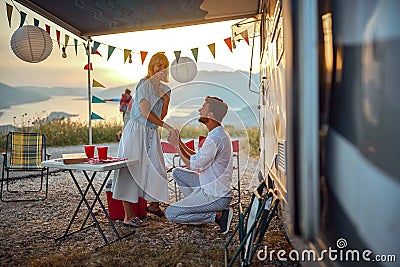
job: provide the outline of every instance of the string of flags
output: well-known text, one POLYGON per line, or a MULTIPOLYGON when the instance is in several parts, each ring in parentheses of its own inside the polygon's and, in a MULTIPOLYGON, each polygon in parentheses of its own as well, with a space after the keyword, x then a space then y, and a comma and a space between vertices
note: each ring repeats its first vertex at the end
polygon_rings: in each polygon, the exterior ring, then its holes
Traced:
MULTIPOLYGON (((129 58, 129 63, 132 63, 132 53, 136 54, 140 54, 140 60, 143 65, 148 53, 149 52, 145 51, 136 52, 129 49, 123 49, 96 41, 93 41, 93 44, 91 54, 96 54, 102 56, 98 50, 101 45, 107 46, 107 56, 106 60, 108 61, 115 51, 114 49, 123 50, 123 62, 125 63, 129 58)), ((55 30, 56 36, 56 40, 59 48, 63 47, 66 48, 71 45, 69 45, 70 36, 67 34, 64 35, 64 42, 65 43, 61 44, 61 32, 57 29, 55 30)), ((7 14, 8 24, 11 29, 11 25, 12 17, 14 6, 6 3, 7 14)), ((209 51, 214 58, 216 58, 216 42, 207 45, 209 51)), ((233 53, 232 38, 227 36, 224 41, 228 49, 233 53)), ((23 26, 25 22, 27 14, 23 11, 19 11, 20 15, 20 23, 19 27, 23 26)), ((199 48, 192 48, 191 51, 196 63, 198 59, 199 48)), ((242 37, 246 42, 249 46, 249 39, 247 30, 243 31, 245 32, 240 33, 242 37)), ((78 40, 74 38, 74 42, 73 45, 75 49, 75 54, 78 55, 78 40)), ((181 50, 175 50, 174 53, 177 60, 179 60, 181 50)), ((45 29, 50 35, 51 31, 50 25, 45 24, 45 29)), ((34 18, 34 25, 39 27, 40 23, 38 19, 34 18)), ((86 47, 85 43, 82 44, 86 47)))
MULTIPOLYGON (((93 45, 90 52, 91 54, 103 57, 101 53, 98 50, 101 45, 107 46, 107 56, 106 60, 108 61, 115 51, 115 49, 122 50, 123 52, 123 59, 124 65, 128 59, 128 63, 132 63, 132 54, 139 54, 142 65, 143 65, 149 52, 145 51, 136 52, 129 49, 122 49, 96 41, 93 41, 93 45)), ((72 45, 69 44, 70 37, 68 34, 64 34, 64 43, 61 45, 61 30, 55 29, 56 39, 59 49, 62 49, 62 56, 63 58, 67 57, 66 53, 66 49, 68 46, 74 46, 75 55, 78 56, 78 48, 79 42, 75 37, 72 45)), ((14 6, 7 3, 5 3, 8 22, 9 27, 11 28, 13 12, 14 6)), ((215 60, 216 57, 216 42, 207 45, 209 51, 215 60)), ((27 13, 24 12, 17 9, 20 15, 20 20, 19 27, 22 27, 26 21, 27 13)), ((223 40, 232 54, 234 48, 231 37, 228 37, 223 40)), ((196 47, 191 49, 192 54, 196 62, 198 61, 199 49, 200 48, 196 47)), ((249 46, 249 39, 247 30, 240 33, 242 37, 249 46)), ((92 87, 98 87, 105 88, 105 86, 93 78, 92 87)), ((95 96, 90 100, 94 103, 105 103, 105 101, 95 96)), ((182 50, 175 50, 174 53, 177 63, 181 55, 182 50)), ((92 120, 103 119, 100 115, 92 112, 91 117, 92 120)), ((45 23, 45 30, 51 37, 51 26, 45 23)), ((93 64, 91 63, 84 66, 84 70, 88 70, 93 71, 93 64)), ((33 20, 35 26, 39 27, 40 22, 36 17, 33 20)), ((88 53, 87 45, 83 42, 82 44, 85 48, 86 53, 88 53)))

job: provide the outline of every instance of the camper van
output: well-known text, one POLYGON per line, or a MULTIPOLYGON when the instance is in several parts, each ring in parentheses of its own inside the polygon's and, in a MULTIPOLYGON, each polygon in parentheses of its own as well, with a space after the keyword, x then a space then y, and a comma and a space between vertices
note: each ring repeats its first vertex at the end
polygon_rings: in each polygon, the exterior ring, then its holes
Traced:
POLYGON ((400 150, 400 105, 400 92, 396 78, 400 70, 400 20, 398 16, 400 9, 400 2, 395 0, 309 1, 264 0, 260 3, 261 67, 261 82, 259 94, 260 120, 260 155, 262 164, 261 173, 271 186, 279 192, 288 234, 296 250, 312 248, 318 259, 310 261, 303 259, 302 265, 317 264, 363 266, 367 263, 380 266, 393 266, 399 261, 400 229, 397 224, 400 220, 400 163, 398 154, 400 150), (326 252, 337 250, 337 258, 331 258, 326 252))

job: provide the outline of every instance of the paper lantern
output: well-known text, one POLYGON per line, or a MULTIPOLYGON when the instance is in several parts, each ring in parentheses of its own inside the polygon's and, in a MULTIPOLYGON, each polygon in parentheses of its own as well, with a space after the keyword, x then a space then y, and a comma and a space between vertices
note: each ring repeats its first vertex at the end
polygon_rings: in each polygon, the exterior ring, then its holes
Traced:
POLYGON ((52 51, 53 45, 50 35, 44 30, 36 26, 29 25, 25 25, 16 30, 13 34, 11 38, 10 44, 13 51, 16 56, 22 60, 28 62, 32 63, 36 63, 40 62, 44 60, 49 56, 52 51))
POLYGON ((172 77, 177 81, 183 83, 188 82, 194 79, 197 74, 197 66, 195 62, 190 58, 186 57, 180 57, 178 62, 176 59, 172 62, 170 70, 171 72, 172 77))

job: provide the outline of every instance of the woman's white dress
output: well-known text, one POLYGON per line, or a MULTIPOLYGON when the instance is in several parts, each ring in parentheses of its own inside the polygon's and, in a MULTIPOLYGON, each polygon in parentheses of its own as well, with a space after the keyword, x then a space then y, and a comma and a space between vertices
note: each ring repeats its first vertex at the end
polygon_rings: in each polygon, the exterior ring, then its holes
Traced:
MULTIPOLYGON (((142 99, 146 99, 150 103, 152 112, 160 118, 163 103, 163 99, 157 96, 154 91, 150 80, 144 78, 137 85, 132 101, 132 107, 129 122, 125 125, 118 149, 118 157, 131 159, 140 161, 140 163, 115 171, 112 187, 113 197, 115 199, 137 203, 140 196, 148 201, 155 202, 168 202, 168 184, 163 155, 159 136, 156 125, 150 122, 141 115, 139 104, 142 99)), ((170 95, 170 89, 166 84, 161 84, 161 88, 170 95)))

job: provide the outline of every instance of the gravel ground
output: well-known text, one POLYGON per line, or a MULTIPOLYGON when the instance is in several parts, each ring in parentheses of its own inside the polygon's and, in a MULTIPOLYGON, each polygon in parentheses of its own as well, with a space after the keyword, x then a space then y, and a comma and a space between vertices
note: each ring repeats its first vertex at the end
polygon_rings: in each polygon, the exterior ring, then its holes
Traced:
MULTIPOLYGON (((0 266, 137 266, 193 266, 194 255, 189 261, 183 254, 176 255, 172 252, 189 240, 195 245, 205 251, 212 245, 223 246, 230 235, 221 236, 216 233, 217 226, 210 224, 199 226, 177 225, 149 215, 147 219, 149 226, 140 229, 133 235, 106 248, 95 249, 104 243, 95 227, 61 240, 55 241, 65 230, 80 198, 77 190, 68 172, 52 170, 49 179, 49 195, 45 201, 10 203, 0 202, 0 266), (156 257, 152 255, 142 254, 130 262, 119 258, 117 254, 122 250, 134 250, 137 245, 144 246, 150 244, 165 249, 171 253, 169 261, 150 263, 139 257, 156 257)), ((249 202, 252 190, 257 186, 258 160, 241 153, 240 157, 242 201, 245 207, 249 202)), ((261 247, 268 246, 268 250, 273 249, 277 250, 282 249, 288 251, 292 248, 284 230, 279 213, 271 222, 261 247)), ((223 254, 218 251, 217 260, 210 259, 202 254, 197 253, 196 266, 223 266, 223 254)), ((300 266, 299 263, 289 261, 280 262, 275 259, 262 262, 254 256, 253 261, 253 266, 300 266)), ((73 147, 49 148, 48 152, 52 154, 52 158, 60 158, 62 153, 71 153, 82 152, 82 145, 73 147)), ((104 215, 101 215, 100 209, 96 207, 97 217, 108 233, 104 215)), ((108 144, 111 156, 116 156, 118 144, 108 144)), ((94 184, 99 187, 106 174, 100 173, 94 184)), ((86 210, 81 208, 77 218, 82 222, 86 214, 86 210)), ((238 221, 236 205, 232 228, 236 226, 238 221)), ((126 231, 121 222, 116 220, 115 225, 121 231, 126 231)), ((84 183, 85 179, 83 175, 76 173, 79 183, 84 183)), ((106 194, 101 194, 102 201, 106 204, 106 194)), ((33 183, 36 178, 23 179, 33 183)), ((73 229, 79 228, 79 224, 74 224, 73 229)), ((172 190, 170 200, 174 201, 172 190)), ((105 235, 112 239, 112 233, 105 235)), ((94 199, 89 194, 88 199, 94 199)), ((237 246, 239 242, 233 242, 237 246)), ((16 188, 20 188, 17 183, 16 188)))

